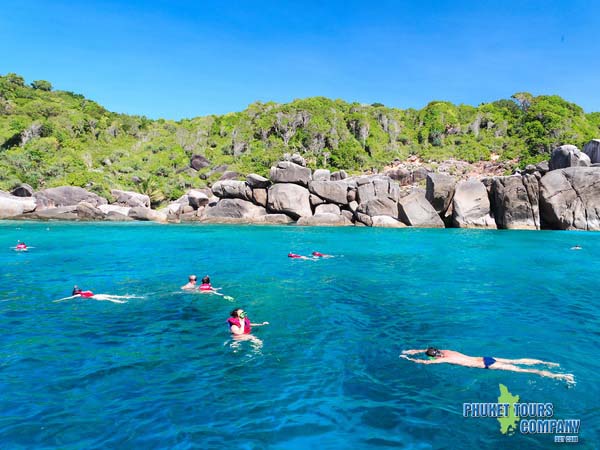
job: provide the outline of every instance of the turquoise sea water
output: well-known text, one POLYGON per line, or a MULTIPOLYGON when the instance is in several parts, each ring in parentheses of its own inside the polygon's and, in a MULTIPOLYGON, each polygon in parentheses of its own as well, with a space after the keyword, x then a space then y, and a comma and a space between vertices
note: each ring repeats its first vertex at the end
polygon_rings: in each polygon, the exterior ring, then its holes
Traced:
POLYGON ((600 310, 598 304, 600 233, 446 230, 224 226, 164 226, 153 224, 81 224, 0 222, 0 448, 180 448, 390 448, 557 448, 552 434, 504 436, 496 419, 462 417, 463 402, 496 402, 502 383, 523 402, 553 403, 555 419, 581 419, 579 442, 568 448, 596 448, 600 438, 599 382, 600 310), (419 365, 397 358, 402 350, 430 345, 476 355, 512 358, 538 358, 561 363, 559 371, 575 374, 576 386, 533 375, 447 365, 419 365), (271 322, 253 333, 264 343, 231 341, 225 322, 234 305, 244 308, 253 322, 271 322), (189 274, 208 275, 234 302, 216 296, 179 293, 189 274), (97 293, 143 296, 122 304, 92 300, 52 301, 69 295, 74 284, 97 293), (288 251, 307 254, 316 249, 336 258, 314 261, 287 259, 288 251), (18 238, 34 248, 26 254, 11 251, 18 238), (575 243, 584 247, 579 251, 569 250, 575 243))

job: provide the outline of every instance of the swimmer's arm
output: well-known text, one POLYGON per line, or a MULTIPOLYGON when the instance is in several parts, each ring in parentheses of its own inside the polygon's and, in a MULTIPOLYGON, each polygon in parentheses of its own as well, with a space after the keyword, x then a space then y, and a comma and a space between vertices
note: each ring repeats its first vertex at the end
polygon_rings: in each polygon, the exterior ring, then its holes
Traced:
POLYGON ((267 325, 270 323, 266 321, 262 323, 251 323, 251 326, 260 326, 267 325))
POLYGON ((426 351, 426 349, 421 350, 413 349, 411 350, 406 350, 402 351, 402 354, 405 355, 412 355, 421 353, 425 353, 426 351))
POLYGON ((405 355, 400 355, 401 358, 417 363, 422 364, 433 364, 446 362, 440 359, 427 360, 411 358, 405 355))

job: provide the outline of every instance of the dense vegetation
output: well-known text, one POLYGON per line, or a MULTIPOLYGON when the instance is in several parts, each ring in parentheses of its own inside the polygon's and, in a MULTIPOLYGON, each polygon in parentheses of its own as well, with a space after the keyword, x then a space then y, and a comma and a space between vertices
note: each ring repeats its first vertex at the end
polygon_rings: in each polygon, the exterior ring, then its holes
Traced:
POLYGON ((309 166, 356 171, 382 167, 397 158, 404 159, 413 153, 427 160, 461 159, 469 161, 488 160, 494 153, 502 160, 516 160, 520 166, 545 159, 554 147, 567 143, 582 146, 588 139, 600 137, 600 113, 586 114, 580 107, 557 96, 533 96, 527 93, 516 94, 510 99, 472 106, 434 100, 421 110, 388 108, 381 104, 365 105, 318 97, 298 100, 285 104, 256 102, 241 112, 174 121, 113 113, 81 95, 64 91, 53 91, 50 81, 37 80, 28 85, 16 73, 0 77, 0 189, 6 190, 24 181, 37 189, 62 185, 82 186, 106 196, 112 187, 134 190, 150 194, 155 202, 179 197, 188 187, 201 187, 218 178, 224 168, 245 174, 252 172, 266 175, 270 166, 286 153, 299 152, 306 158, 309 166), (193 155, 206 157, 206 167, 195 170, 189 166, 193 155))

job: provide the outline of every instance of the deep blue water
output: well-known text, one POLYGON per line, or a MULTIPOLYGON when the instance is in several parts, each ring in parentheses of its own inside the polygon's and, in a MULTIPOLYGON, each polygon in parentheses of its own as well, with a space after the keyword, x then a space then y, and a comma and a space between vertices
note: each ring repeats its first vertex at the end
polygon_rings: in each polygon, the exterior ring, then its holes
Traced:
POLYGON ((153 224, 81 224, 0 222, 0 359, 0 448, 177 448, 387 448, 556 448, 553 435, 500 434, 498 420, 462 417, 462 402, 496 402, 502 383, 523 402, 553 403, 555 419, 581 419, 580 442, 568 448, 596 448, 600 437, 599 379, 600 311, 598 304, 600 237, 599 233, 450 230, 159 225, 153 224), (419 365, 397 358, 402 350, 430 345, 470 354, 514 358, 538 358, 561 363, 560 371, 575 374, 576 385, 528 374, 447 365, 419 365), (233 306, 244 307, 253 322, 270 321, 270 325, 254 330, 264 344, 231 341, 225 322, 233 306), (183 294, 178 290, 189 274, 208 275, 234 302, 213 295, 183 294), (69 295, 74 284, 97 293, 143 296, 123 303, 90 300, 52 301, 69 295), (287 259, 288 251, 307 254, 316 249, 337 257, 313 262, 287 259), (25 254, 11 251, 18 238, 35 248, 25 254), (584 247, 579 251, 569 250, 575 243, 584 247))

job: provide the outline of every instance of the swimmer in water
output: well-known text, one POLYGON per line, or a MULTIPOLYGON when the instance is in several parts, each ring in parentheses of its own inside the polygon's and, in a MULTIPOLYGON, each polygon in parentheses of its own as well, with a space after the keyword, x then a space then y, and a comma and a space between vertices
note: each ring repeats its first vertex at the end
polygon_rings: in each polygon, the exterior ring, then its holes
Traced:
POLYGON ((188 283, 181 287, 182 290, 191 290, 196 289, 196 285, 197 279, 196 275, 192 275, 194 274, 190 275, 188 279, 188 283))
POLYGON ((496 358, 487 356, 481 357, 476 357, 470 356, 451 350, 440 350, 434 347, 430 347, 424 350, 404 350, 400 357, 419 364, 431 364, 446 363, 475 368, 502 370, 517 372, 531 373, 551 378, 564 380, 570 383, 574 383, 574 376, 571 374, 558 374, 543 370, 534 369, 519 367, 519 365, 533 365, 542 364, 551 367, 558 367, 557 363, 548 362, 534 359, 510 359, 496 358), (411 358, 407 355, 419 354, 424 352, 429 359, 419 359, 411 358))
POLYGON ((312 254, 313 257, 316 258, 332 258, 333 256, 334 255, 324 254, 317 251, 313 251, 312 254))
POLYGON ((230 328, 231 333, 235 336, 249 335, 251 332, 251 327, 254 326, 255 327, 267 325, 269 324, 269 322, 255 323, 251 323, 250 319, 246 315, 245 311, 241 308, 236 308, 230 313, 230 317, 227 321, 230 328))
POLYGON ((581 246, 577 245, 574 246, 569 249, 574 250, 581 250, 582 248, 581 246))
POLYGON ((305 259, 303 260, 312 259, 305 256, 293 253, 294 252, 289 252, 288 254, 288 258, 297 259, 305 259))
POLYGON ((198 290, 205 293, 210 293, 215 292, 220 288, 213 288, 211 284, 210 277, 207 275, 201 279, 201 285, 199 286, 198 290))

